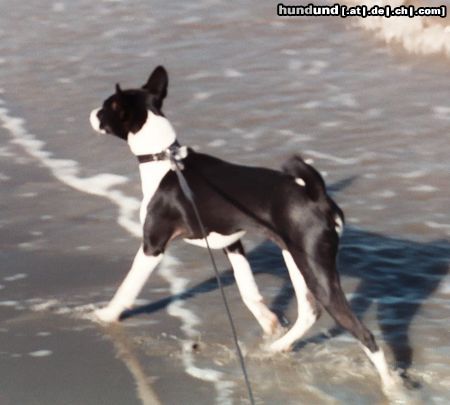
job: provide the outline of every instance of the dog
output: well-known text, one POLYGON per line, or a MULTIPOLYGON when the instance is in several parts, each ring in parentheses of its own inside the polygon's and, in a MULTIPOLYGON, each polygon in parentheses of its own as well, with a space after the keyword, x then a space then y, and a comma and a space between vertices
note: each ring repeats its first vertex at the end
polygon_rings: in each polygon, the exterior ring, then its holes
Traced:
POLYGON ((339 325, 351 333, 359 342, 378 372, 384 387, 392 386, 392 378, 382 350, 377 344, 372 334, 353 313, 342 290, 336 264, 339 240, 344 224, 343 212, 327 193, 324 182, 320 174, 299 156, 292 157, 284 164, 282 171, 233 164, 179 145, 174 128, 162 112, 162 106, 168 89, 168 74, 164 67, 158 66, 151 74, 147 82, 140 88, 122 90, 118 83, 114 93, 104 101, 102 107, 91 111, 90 121, 94 130, 102 134, 114 135, 126 141, 139 162, 143 196, 140 212, 143 235, 142 243, 135 257, 130 271, 107 306, 96 311, 96 316, 103 322, 117 322, 125 310, 131 307, 151 273, 161 261, 167 245, 176 238, 182 238, 190 244, 207 247, 191 203, 182 191, 170 157, 175 153, 182 163, 184 176, 192 190, 210 247, 224 250, 231 264, 237 285, 243 300, 266 334, 273 335, 281 328, 278 318, 265 304, 257 286, 240 239, 249 231, 255 231, 263 234, 280 246, 295 292, 298 306, 298 318, 290 330, 271 344, 269 349, 275 352, 286 351, 309 330, 320 315, 320 307, 324 308, 339 325))

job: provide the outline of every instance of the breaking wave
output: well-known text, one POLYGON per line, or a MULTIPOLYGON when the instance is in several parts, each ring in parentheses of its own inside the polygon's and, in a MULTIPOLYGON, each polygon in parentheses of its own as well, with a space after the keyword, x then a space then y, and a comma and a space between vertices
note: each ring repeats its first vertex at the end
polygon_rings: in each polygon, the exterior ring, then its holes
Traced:
MULTIPOLYGON (((369 17, 365 18, 360 18, 354 23, 359 27, 372 32, 379 38, 389 44, 399 44, 408 52, 412 54, 433 55, 444 55, 450 58, 450 19, 437 17, 392 17, 388 18, 382 17, 369 17)), ((438 2, 422 1, 400 0, 370 0, 366 1, 348 0, 345 3, 352 4, 366 4, 367 6, 380 5, 390 5, 394 7, 402 5, 408 6, 413 5, 416 7, 445 5, 450 8, 449 0, 445 0, 438 2)))

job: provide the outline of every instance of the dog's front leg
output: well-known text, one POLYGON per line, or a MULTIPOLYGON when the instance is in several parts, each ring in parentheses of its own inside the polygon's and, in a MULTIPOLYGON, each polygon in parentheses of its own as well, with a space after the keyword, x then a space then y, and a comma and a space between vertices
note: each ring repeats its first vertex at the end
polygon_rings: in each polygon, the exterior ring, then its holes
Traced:
POLYGON ((135 257, 131 268, 127 275, 112 299, 106 307, 95 311, 95 316, 103 322, 114 322, 119 320, 120 316, 124 310, 130 308, 142 289, 145 283, 152 272, 161 261, 163 257, 163 253, 153 256, 147 256, 144 252, 142 245, 138 251, 135 257))

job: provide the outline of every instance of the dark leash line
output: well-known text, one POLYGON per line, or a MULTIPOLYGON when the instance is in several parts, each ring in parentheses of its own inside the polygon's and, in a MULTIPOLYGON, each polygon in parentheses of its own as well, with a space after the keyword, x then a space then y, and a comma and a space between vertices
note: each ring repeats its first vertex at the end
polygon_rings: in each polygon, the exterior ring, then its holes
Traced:
POLYGON ((255 405, 255 402, 243 355, 238 341, 236 329, 221 280, 218 268, 208 241, 206 232, 202 221, 199 214, 197 206, 194 200, 194 195, 186 180, 186 179, 182 172, 183 167, 182 158, 176 151, 169 149, 169 155, 172 167, 176 174, 182 191, 191 204, 193 208, 202 236, 205 240, 207 249, 209 254, 224 304, 231 329, 234 342, 241 369, 243 374, 250 402, 251 405, 255 405))

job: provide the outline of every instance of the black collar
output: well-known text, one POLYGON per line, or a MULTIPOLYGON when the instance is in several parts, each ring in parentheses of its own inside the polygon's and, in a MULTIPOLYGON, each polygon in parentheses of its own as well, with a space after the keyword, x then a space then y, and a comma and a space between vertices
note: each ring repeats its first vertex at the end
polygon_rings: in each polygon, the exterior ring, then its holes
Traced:
POLYGON ((180 148, 180 145, 177 140, 168 147, 168 148, 161 152, 155 154, 137 155, 138 162, 141 164, 142 163, 161 161, 166 160, 170 160, 170 153, 176 151, 180 148))

